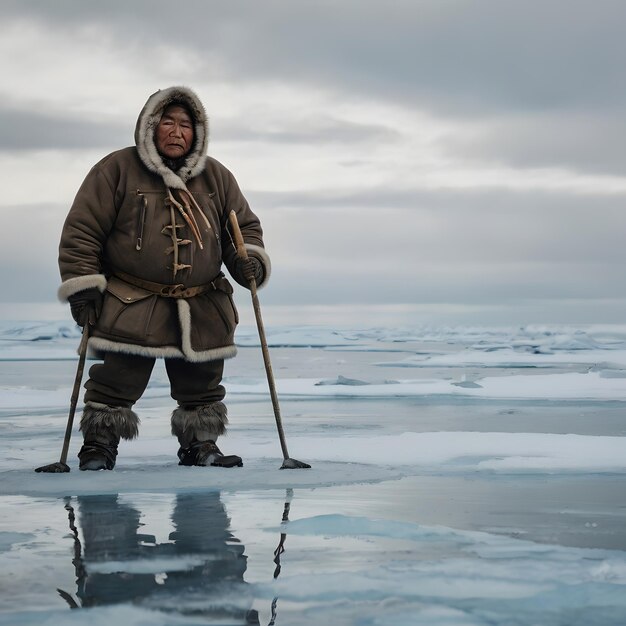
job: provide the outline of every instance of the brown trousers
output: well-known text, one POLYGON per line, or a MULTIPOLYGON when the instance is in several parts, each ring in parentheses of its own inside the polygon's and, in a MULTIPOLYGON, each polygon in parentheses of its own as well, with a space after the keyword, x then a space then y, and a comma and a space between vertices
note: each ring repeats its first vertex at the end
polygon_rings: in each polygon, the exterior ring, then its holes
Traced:
MULTIPOLYGON (((106 352, 102 363, 94 364, 89 371, 89 379, 85 384, 86 392, 84 398, 84 402, 97 402, 111 406, 131 408, 144 392, 148 384, 155 362, 155 358, 111 352, 106 352)), ((221 383, 224 364, 223 360, 195 363, 179 359, 165 359, 165 365, 171 388, 171 396, 183 408, 190 409, 220 401, 225 397, 225 390, 221 383)))

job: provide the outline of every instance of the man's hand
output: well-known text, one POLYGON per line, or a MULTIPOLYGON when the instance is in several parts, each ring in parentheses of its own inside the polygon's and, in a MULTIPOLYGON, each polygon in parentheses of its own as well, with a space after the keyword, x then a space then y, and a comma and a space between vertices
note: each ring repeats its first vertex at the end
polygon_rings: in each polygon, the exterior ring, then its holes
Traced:
POLYGON ((93 287, 76 293, 68 297, 72 316, 76 322, 78 326, 83 327, 87 322, 90 325, 95 325, 96 321, 100 314, 102 306, 103 295, 98 288, 93 287))
POLYGON ((236 261, 236 268, 239 274, 249 282, 253 279, 258 283, 262 282, 264 275, 264 269, 262 263, 255 257, 249 257, 245 259, 238 257, 236 261))

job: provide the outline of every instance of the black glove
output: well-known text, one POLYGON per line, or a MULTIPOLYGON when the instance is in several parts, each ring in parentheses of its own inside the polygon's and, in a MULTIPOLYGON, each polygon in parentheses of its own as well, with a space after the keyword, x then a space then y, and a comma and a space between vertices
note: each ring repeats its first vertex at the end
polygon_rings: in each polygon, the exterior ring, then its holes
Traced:
POLYGON ((70 305, 72 315, 78 326, 83 327, 87 323, 94 325, 101 312, 103 295, 98 288, 93 287, 78 292, 68 297, 68 301, 70 305))
POLYGON ((262 282, 265 274, 262 263, 255 257, 249 257, 245 260, 237 256, 236 263, 236 272, 248 282, 254 279, 258 285, 258 283, 262 282))

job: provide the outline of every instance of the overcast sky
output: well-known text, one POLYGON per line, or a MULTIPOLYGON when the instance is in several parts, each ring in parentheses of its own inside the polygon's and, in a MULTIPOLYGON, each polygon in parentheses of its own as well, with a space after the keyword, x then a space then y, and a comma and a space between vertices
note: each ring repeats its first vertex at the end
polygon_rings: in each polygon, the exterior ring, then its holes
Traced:
POLYGON ((231 169, 264 227, 274 275, 261 297, 265 306, 290 305, 329 322, 329 306, 338 305, 351 323, 381 320, 393 309, 401 322, 495 324, 625 322, 626 288, 624 277, 626 221, 626 3, 619 1, 389 0, 138 1, 0 1, 0 92, 0 209, 5 233, 0 254, 4 301, 54 301, 58 282, 56 255, 59 231, 77 188, 92 165, 108 152, 132 144, 135 120, 147 97, 157 89, 181 83, 195 89, 205 104, 211 123, 209 153, 231 169))

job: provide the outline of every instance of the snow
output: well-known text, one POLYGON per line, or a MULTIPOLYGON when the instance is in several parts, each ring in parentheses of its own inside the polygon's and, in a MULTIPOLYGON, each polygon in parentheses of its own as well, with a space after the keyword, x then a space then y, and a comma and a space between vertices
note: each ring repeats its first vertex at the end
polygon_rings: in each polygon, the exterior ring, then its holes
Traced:
MULTIPOLYGON (((462 382, 446 381, 435 379, 385 381, 381 383, 369 383, 352 379, 348 383, 345 379, 325 380, 313 379, 281 380, 277 382, 278 393, 285 397, 366 397, 371 398, 420 397, 428 395, 452 395, 490 398, 525 399, 534 398, 579 400, 584 399, 603 399, 612 398, 620 400, 626 398, 626 378, 612 378, 603 376, 598 371, 585 374, 575 373, 554 374, 540 379, 522 375, 492 378, 488 377, 480 379, 480 384, 468 385, 462 382)), ((263 381, 253 382, 232 382, 227 380, 229 392, 235 395, 251 395, 260 396, 266 393, 266 385, 263 381)))
POLYGON ((259 612, 259 623, 291 624, 445 625, 522 624, 612 625, 626 623, 626 457, 624 453, 626 385, 626 326, 488 328, 385 328, 269 327, 267 333, 290 455, 313 465, 310 470, 279 470, 282 459, 255 328, 238 329, 239 356, 227 364, 225 376, 231 427, 219 446, 244 458, 244 468, 180 468, 176 462, 177 443, 169 433, 168 417, 173 407, 165 370, 157 365, 149 388, 136 407, 142 419, 139 440, 122 443, 114 472, 78 472, 75 456, 81 440, 75 427, 70 449, 70 474, 36 474, 32 468, 58 460, 75 370, 80 331, 67 321, 3 321, 0 332, 0 624, 77 624, 86 621, 81 611, 70 611, 58 588, 86 609, 92 624, 245 624, 250 610, 259 612), (275 553, 280 538, 284 543, 278 578, 275 553), (74 511, 76 533, 68 524, 74 511))

